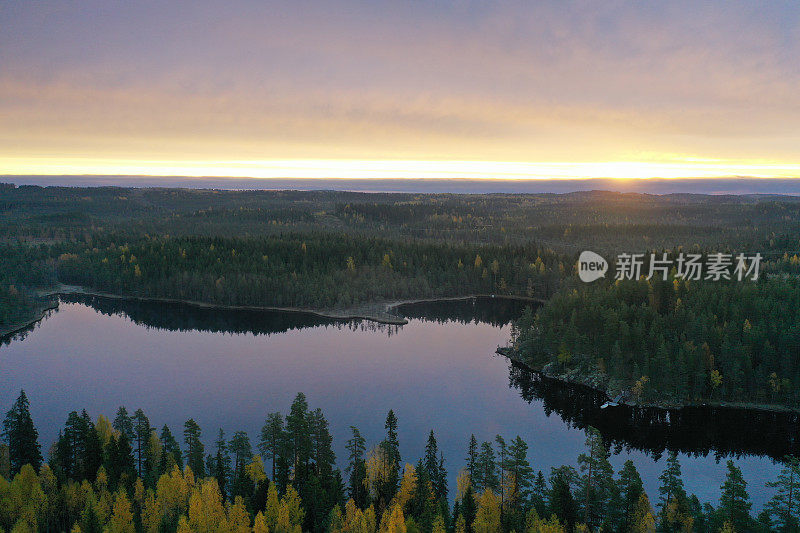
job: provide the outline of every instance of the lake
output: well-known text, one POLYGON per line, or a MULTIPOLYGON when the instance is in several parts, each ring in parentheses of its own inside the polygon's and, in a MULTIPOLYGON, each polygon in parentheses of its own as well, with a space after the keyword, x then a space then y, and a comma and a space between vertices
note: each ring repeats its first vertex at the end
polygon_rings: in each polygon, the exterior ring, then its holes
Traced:
POLYGON ((635 462, 652 502, 657 500, 658 477, 665 465, 665 449, 680 449, 686 491, 716 506, 729 454, 742 470, 757 510, 773 493, 763 485, 776 477, 780 467, 771 459, 796 449, 797 419, 789 415, 762 415, 730 410, 686 410, 671 413, 618 407, 601 410, 599 396, 578 387, 564 387, 514 367, 494 350, 510 338, 510 321, 522 312, 522 303, 497 299, 405 305, 398 309, 410 321, 404 326, 387 326, 365 321, 334 321, 303 313, 220 311, 182 305, 128 302, 85 296, 62 297, 59 307, 28 332, 7 340, 0 348, 0 410, 8 410, 21 389, 27 390, 45 456, 71 410, 86 409, 94 419, 101 413, 112 419, 118 406, 144 410, 155 428, 167 423, 177 437, 190 416, 200 424, 208 452, 220 427, 230 436, 234 431, 247 430, 254 447, 266 415, 274 410, 286 414, 297 391, 305 392, 311 408, 321 407, 329 421, 340 466, 346 459, 345 445, 351 424, 358 427, 371 447, 385 437, 384 421, 389 408, 398 416, 402 460, 415 463, 423 454, 428 433, 433 428, 449 472, 452 499, 457 472, 464 466, 469 437, 473 433, 480 442, 501 433, 507 440, 519 435, 529 444, 529 461, 547 476, 551 467, 575 462, 584 449, 584 428, 588 423, 599 428, 612 446, 611 462, 617 472, 628 458, 635 462))

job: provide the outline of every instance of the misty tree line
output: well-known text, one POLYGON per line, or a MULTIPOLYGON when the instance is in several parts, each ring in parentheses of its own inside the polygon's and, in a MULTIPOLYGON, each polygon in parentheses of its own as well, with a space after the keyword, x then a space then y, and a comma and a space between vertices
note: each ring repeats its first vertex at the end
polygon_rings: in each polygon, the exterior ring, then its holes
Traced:
POLYGON ((677 453, 669 453, 654 506, 633 463, 629 459, 617 474, 612 470, 609 451, 597 430, 587 430, 586 447, 574 466, 553 467, 547 477, 529 462, 527 444, 519 437, 508 440, 498 435, 489 443, 470 437, 455 494, 449 493, 445 460, 432 430, 428 436, 424 455, 414 463, 402 461, 395 414, 390 410, 385 422, 386 438, 370 448, 357 428, 352 427, 344 476, 337 467, 327 422, 320 409, 311 410, 304 395, 298 393, 287 415, 269 413, 254 447, 246 433, 237 431, 228 440, 220 429, 211 448, 204 447, 201 428, 192 418, 183 425, 182 445, 166 425, 157 430, 141 410, 118 409, 113 422, 101 415, 94 422, 85 411, 71 413, 44 461, 26 395, 22 392, 4 419, 0 459, 0 528, 6 531, 139 532, 190 531, 298 533, 302 531, 468 533, 591 531, 698 531, 798 531, 800 462, 788 457, 778 478, 767 485, 775 492, 763 511, 755 518, 742 472, 729 460, 717 508, 685 492, 677 453))

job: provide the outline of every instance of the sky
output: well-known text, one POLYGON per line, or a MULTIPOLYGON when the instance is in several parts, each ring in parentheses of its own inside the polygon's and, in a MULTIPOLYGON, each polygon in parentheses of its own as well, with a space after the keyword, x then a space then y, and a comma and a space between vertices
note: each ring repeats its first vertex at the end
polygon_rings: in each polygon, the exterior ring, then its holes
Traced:
POLYGON ((107 174, 337 178, 487 178, 800 177, 800 2, 558 2, 445 0, 336 0, 192 2, 60 1, 0 2, 0 175, 107 174))

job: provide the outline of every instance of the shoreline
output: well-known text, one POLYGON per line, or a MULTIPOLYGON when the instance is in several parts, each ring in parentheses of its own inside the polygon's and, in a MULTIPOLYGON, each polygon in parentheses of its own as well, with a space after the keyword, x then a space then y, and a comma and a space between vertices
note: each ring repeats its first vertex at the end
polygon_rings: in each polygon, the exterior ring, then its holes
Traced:
POLYGON ((548 374, 540 370, 536 370, 516 356, 512 347, 498 347, 495 353, 505 357, 513 364, 518 366, 541 377, 557 382, 562 385, 584 387, 589 389, 601 395, 608 402, 613 403, 607 408, 624 407, 632 409, 656 409, 664 411, 674 411, 693 408, 705 408, 739 410, 743 410, 762 413, 773 413, 800 414, 800 408, 793 408, 777 404, 760 404, 744 402, 736 402, 714 401, 672 403, 668 402, 658 403, 634 403, 623 400, 616 400, 610 397, 606 390, 587 383, 567 379, 562 376, 548 374))
MULTIPOLYGON (((32 318, 27 319, 11 324, 0 329, 0 341, 4 341, 34 326, 46 317, 49 312, 58 308, 59 303, 57 299, 49 301, 42 301, 34 309, 32 318)), ((53 295, 47 295, 46 297, 52 298, 53 295)))
MULTIPOLYGON (((58 285, 60 286, 39 292, 41 303, 35 308, 33 316, 29 319, 12 324, 0 330, 0 341, 4 341, 34 326, 46 317, 50 311, 58 309, 59 303, 58 297, 62 295, 82 295, 121 300, 128 300, 144 302, 180 304, 205 309, 281 312, 307 314, 334 320, 365 320, 388 325, 405 325, 409 320, 389 312, 403 305, 425 303, 463 301, 479 298, 491 298, 540 303, 544 303, 544 299, 521 296, 482 294, 459 296, 409 299, 375 302, 341 310, 292 307, 228 305, 172 298, 129 296, 89 290, 79 286, 58 285)), ((800 408, 792 408, 777 404, 756 404, 744 402, 726 402, 716 401, 669 403, 633 403, 623 400, 615 400, 609 396, 608 391, 591 384, 567 379, 562 376, 548 374, 533 368, 518 358, 512 347, 497 347, 496 353, 507 358, 511 362, 537 375, 564 385, 585 387, 601 395, 615 406, 670 411, 698 407, 745 410, 766 413, 789 413, 800 414, 800 408)))
MULTIPOLYGON (((522 296, 481 294, 476 294, 463 296, 420 298, 372 302, 343 309, 321 309, 294 307, 237 305, 219 304, 186 299, 125 295, 95 291, 80 286, 62 285, 38 293, 41 298, 50 298, 65 295, 84 295, 119 300, 159 303, 181 304, 203 309, 214 309, 232 311, 259 311, 309 314, 323 318, 345 321, 350 320, 366 320, 387 325, 406 325, 408 320, 391 312, 403 305, 431 302, 465 301, 476 298, 491 298, 544 303, 544 299, 522 296)), ((58 308, 58 301, 48 303, 46 309, 38 310, 33 319, 15 324, 0 332, 0 338, 8 337, 33 325, 41 320, 46 312, 58 308)))

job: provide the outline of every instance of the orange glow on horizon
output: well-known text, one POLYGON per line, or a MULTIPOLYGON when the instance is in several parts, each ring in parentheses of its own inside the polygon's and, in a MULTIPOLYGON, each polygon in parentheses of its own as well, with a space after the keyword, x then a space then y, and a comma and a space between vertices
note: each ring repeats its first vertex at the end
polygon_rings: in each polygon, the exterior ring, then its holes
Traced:
POLYGON ((0 163, 0 175, 95 175, 217 177, 349 179, 399 178, 416 179, 498 179, 515 180, 538 179, 586 179, 595 178, 616 179, 749 177, 754 178, 800 178, 800 164, 788 164, 774 162, 705 160, 688 158, 670 161, 555 162, 451 161, 404 160, 292 159, 210 161, 128 160, 61 158, 1 158, 0 163))

